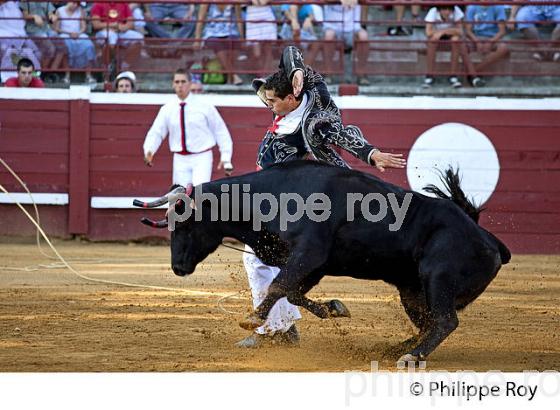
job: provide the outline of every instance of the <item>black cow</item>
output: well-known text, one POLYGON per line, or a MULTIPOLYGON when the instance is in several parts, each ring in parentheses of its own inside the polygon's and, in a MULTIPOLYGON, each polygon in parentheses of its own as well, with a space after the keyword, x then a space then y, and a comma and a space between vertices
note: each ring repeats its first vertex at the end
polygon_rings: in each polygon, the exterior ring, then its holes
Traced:
MULTIPOLYGON (((255 210, 267 213, 270 208, 265 201, 257 208, 250 207, 250 219, 245 221, 211 221, 211 205, 209 201, 200 202, 197 194, 189 194, 201 216, 200 222, 193 217, 177 224, 171 236, 172 270, 181 276, 192 273, 198 264, 217 248, 225 237, 232 237, 250 246, 264 263, 280 267, 280 272, 268 289, 268 295, 259 307, 239 324, 247 330, 261 326, 275 302, 285 295, 291 303, 304 307, 320 318, 349 316, 349 312, 341 302, 335 300, 325 303, 315 302, 304 296, 326 275, 347 276, 360 279, 382 280, 397 287, 406 313, 420 332, 408 351, 400 360, 411 361, 424 360, 458 325, 457 311, 465 307, 480 295, 496 275, 501 266, 510 260, 510 252, 500 240, 477 224, 480 211, 465 196, 461 189, 458 173, 450 169, 442 177, 450 196, 433 186, 425 188, 440 198, 434 198, 400 188, 368 174, 312 161, 294 161, 273 166, 260 172, 209 182, 201 186, 202 192, 228 196, 230 211, 233 205, 232 192, 242 204, 242 189, 234 190, 234 186, 250 185, 250 194, 269 193, 279 201, 281 193, 297 193, 304 199, 315 193, 327 194, 331 202, 331 215, 325 222, 314 222, 307 215, 281 229, 279 216, 262 224, 261 231, 254 231, 255 210), (393 232, 388 227, 395 222, 395 215, 391 212, 378 222, 367 220, 359 202, 353 204, 355 219, 348 222, 347 203, 349 193, 366 195, 372 193, 394 197, 401 206, 409 195, 410 203, 401 228, 393 232)), ((382 208, 379 201, 371 201, 366 209, 375 216, 382 208)), ((151 204, 136 202, 140 206, 150 207, 166 202, 167 196, 151 204)), ((147 225, 166 227, 166 221, 154 222, 145 219, 147 225)), ((290 201, 287 207, 288 213, 295 213, 296 202, 290 201)))

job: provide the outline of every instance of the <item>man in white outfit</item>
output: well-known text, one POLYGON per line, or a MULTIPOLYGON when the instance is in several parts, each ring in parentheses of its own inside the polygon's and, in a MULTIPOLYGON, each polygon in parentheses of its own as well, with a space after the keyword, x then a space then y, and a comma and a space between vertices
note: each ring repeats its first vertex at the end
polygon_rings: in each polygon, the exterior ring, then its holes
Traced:
MULTIPOLYGON (((289 303, 285 297, 276 302, 270 312, 264 325, 256 329, 254 334, 244 339, 237 343, 237 347, 247 347, 249 348, 258 347, 265 337, 271 339, 270 340, 279 344, 296 344, 300 341, 295 325, 295 321, 301 319, 301 315, 297 307, 289 303)), ((243 262, 248 276, 248 280, 251 288, 253 303, 253 307, 257 308, 266 296, 268 288, 273 280, 278 274, 280 269, 276 267, 266 265, 256 256, 252 253, 252 249, 246 245, 246 251, 243 255, 243 262)))
POLYGON ((190 94, 191 79, 190 73, 185 70, 179 69, 174 73, 172 86, 176 96, 173 100, 162 106, 152 126, 148 132, 143 147, 145 164, 152 166, 154 156, 164 139, 169 135, 169 146, 173 156, 173 184, 184 186, 190 184, 197 185, 211 180, 213 158, 212 149, 217 143, 220 151, 220 162, 217 169, 224 169, 226 176, 232 175, 233 167, 231 160, 233 150, 231 136, 222 118, 214 106, 200 100, 197 96, 190 94))

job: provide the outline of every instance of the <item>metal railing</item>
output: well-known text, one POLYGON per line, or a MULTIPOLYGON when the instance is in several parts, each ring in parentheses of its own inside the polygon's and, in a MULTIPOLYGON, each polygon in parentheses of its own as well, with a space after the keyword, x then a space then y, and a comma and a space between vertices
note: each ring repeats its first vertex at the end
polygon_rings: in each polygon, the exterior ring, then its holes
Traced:
MULTIPOLYGON (((126 69, 141 73, 168 73, 178 67, 193 68, 193 72, 200 74, 241 74, 262 75, 275 70, 283 48, 288 45, 296 45, 304 50, 307 61, 318 71, 328 75, 341 75, 348 71, 357 76, 402 76, 468 74, 464 68, 454 74, 449 69, 450 45, 440 47, 436 64, 437 71, 426 73, 426 49, 429 42, 422 33, 425 22, 414 20, 379 19, 371 20, 366 19, 358 22, 370 32, 370 38, 366 41, 355 40, 352 48, 346 47, 343 40, 321 40, 320 25, 330 22, 326 19, 316 25, 317 40, 298 38, 281 40, 247 40, 242 37, 208 41, 191 38, 184 39, 147 37, 135 40, 119 40, 112 46, 107 39, 97 38, 93 33, 86 39, 75 39, 84 42, 92 42, 95 49, 95 59, 85 67, 73 67, 68 64, 59 67, 45 66, 38 67, 42 72, 63 73, 91 72, 100 76, 107 85, 117 72, 126 69), (378 29, 396 25, 403 26, 417 26, 414 36, 391 37, 378 29), (217 59, 218 51, 224 51, 227 56, 220 59, 220 65, 208 63, 217 59), (345 54, 351 57, 345 61, 345 54)), ((507 38, 500 41, 510 50, 508 60, 480 73, 486 75, 537 76, 560 76, 560 62, 544 61, 535 64, 534 53, 550 57, 560 50, 560 42, 548 40, 528 40, 517 38, 507 38)), ((15 40, 29 40, 37 47, 39 60, 46 43, 53 43, 58 51, 64 50, 65 39, 54 37, 7 37, 0 37, 0 42, 15 40)), ((452 1, 394 1, 360 0, 359 4, 366 6, 420 5, 425 6, 458 4, 452 1)), ((249 5, 249 1, 193 0, 169 0, 164 3, 183 4, 226 4, 249 5)), ((514 5, 555 5, 560 7, 560 1, 506 1, 487 1, 483 4, 514 5)), ((296 5, 318 4, 317 0, 273 0, 268 4, 275 5, 291 4, 296 5)), ((173 25, 183 23, 180 19, 151 20, 151 22, 173 25)), ((455 41, 462 47, 470 47, 471 41, 465 38, 455 41)), ((266 20, 243 20, 243 23, 272 23, 266 20)), ((282 18, 274 22, 279 27, 290 22, 282 18)), ((480 4, 480 1, 461 1, 459 5, 480 4)), ((5 58, 6 48, 2 47, 2 62, 9 61, 5 58)), ((144 5, 156 2, 153 0, 138 0, 144 5)), ((213 21, 208 19, 200 20, 195 18, 191 23, 213 21)), ((324 1, 319 4, 340 4, 336 1, 324 1)), ((480 59, 476 52, 470 50, 474 60, 480 59)), ((13 69, 13 64, 9 67, 1 66, 0 70, 13 69)), ((533 23, 552 24, 548 20, 533 23)), ((462 23, 483 23, 465 21, 462 23)), ((90 17, 87 26, 91 25, 90 17)))

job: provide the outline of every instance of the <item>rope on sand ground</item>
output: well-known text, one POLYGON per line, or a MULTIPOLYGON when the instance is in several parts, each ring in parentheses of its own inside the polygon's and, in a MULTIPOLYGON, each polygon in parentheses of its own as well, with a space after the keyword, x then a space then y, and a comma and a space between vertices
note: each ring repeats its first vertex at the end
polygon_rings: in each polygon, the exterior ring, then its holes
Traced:
MULTIPOLYGON (((64 267, 78 277, 86 281, 91 282, 105 284, 118 285, 128 287, 175 292, 186 294, 190 296, 203 296, 207 297, 214 296, 221 296, 217 303, 217 307, 224 312, 228 314, 236 314, 233 312, 229 311, 222 307, 221 303, 226 300, 233 297, 240 296, 242 292, 237 292, 233 294, 225 294, 221 292, 211 292, 191 290, 186 289, 151 285, 145 285, 122 281, 117 281, 94 278, 83 274, 73 268, 54 246, 42 228, 39 223, 40 219, 38 209, 30 192, 24 183, 1 157, 0 162, 16 179, 30 196, 37 218, 33 218, 25 208, 18 201, 14 199, 6 189, 0 183, 0 190, 4 192, 20 209, 33 224, 37 230, 37 243, 42 254, 50 259, 57 259, 62 263, 57 268, 64 267), (47 254, 41 249, 40 240, 41 236, 56 256, 54 257, 47 254)), ((37 265, 31 269, 25 268, 8 268, 5 270, 14 270, 31 271, 40 269, 41 265, 37 265)), ((50 267, 52 265, 45 265, 50 267)))

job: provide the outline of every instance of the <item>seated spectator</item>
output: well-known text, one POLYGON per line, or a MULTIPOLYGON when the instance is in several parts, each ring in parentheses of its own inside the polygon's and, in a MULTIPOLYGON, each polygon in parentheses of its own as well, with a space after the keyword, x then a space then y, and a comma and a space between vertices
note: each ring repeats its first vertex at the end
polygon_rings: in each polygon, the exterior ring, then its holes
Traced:
POLYGON ((1 73, 0 80, 4 82, 10 77, 17 75, 16 66, 17 62, 22 58, 27 58, 32 61, 34 67, 41 70, 40 60, 41 54, 34 42, 29 39, 25 30, 25 22, 22 12, 18 6, 17 2, 11 1, 0 1, 0 67, 1 73))
POLYGON ((41 57, 43 70, 58 70, 62 64, 66 53, 66 49, 63 42, 52 41, 48 38, 56 38, 57 35, 50 25, 55 23, 56 19, 55 6, 50 2, 38 2, 22 1, 20 4, 26 23, 26 32, 31 37, 41 37, 41 40, 36 40, 36 43, 41 53, 41 57))
MULTIPOLYGON (((387 34, 391 36, 409 36, 413 34, 412 29, 413 28, 400 24, 403 21, 405 13, 405 5, 395 5, 393 7, 395 11, 396 17, 397 25, 393 27, 388 27, 387 34)), ((414 23, 418 22, 420 18, 419 16, 420 12, 420 5, 410 5, 411 9, 412 17, 414 23)))
MULTIPOLYGON (((277 24, 275 15, 272 7, 268 4, 269 0, 252 0, 252 5, 248 6, 246 10, 246 15, 245 36, 247 40, 257 40, 261 41, 272 40, 277 40, 277 24)), ((266 47, 266 52, 263 58, 262 44, 258 42, 251 43, 256 63, 264 68, 268 62, 272 61, 272 51, 270 47, 266 47)))
MULTIPOLYGON (((91 74, 91 68, 95 63, 96 58, 94 44, 85 33, 86 31, 86 23, 85 12, 78 2, 68 2, 65 6, 58 8, 56 12, 58 17, 54 27, 60 38, 64 38, 65 43, 68 51, 68 66, 71 68, 86 69, 86 83, 95 85, 96 81, 91 74)), ((66 84, 70 84, 70 72, 68 71, 63 79, 66 84)))
MULTIPOLYGON (((316 9, 311 5, 304 5, 300 6, 294 5, 283 5, 281 9, 287 21, 283 25, 280 32, 280 37, 285 40, 299 40, 312 41, 318 39, 315 29, 315 22, 323 21, 315 17, 316 9)), ((308 61, 308 53, 306 53, 306 61, 308 61)))
POLYGON ((321 6, 315 5, 283 5, 281 9, 286 20, 282 26, 280 33, 280 37, 284 40, 293 40, 302 42, 297 44, 305 53, 305 57, 306 61, 309 65, 313 65, 317 55, 321 49, 321 44, 313 42, 319 38, 315 27, 323 21, 323 11, 321 6))
MULTIPOLYGON (((361 12, 360 5, 354 4, 352 0, 342 0, 343 5, 326 5, 323 7, 324 13, 324 21, 323 25, 324 33, 324 39, 331 41, 337 39, 343 41, 346 49, 352 49, 354 40, 360 41, 356 50, 358 63, 367 64, 368 46, 366 42, 368 39, 368 34, 366 30, 361 27, 360 20, 361 12)), ((331 44, 325 44, 325 58, 329 61, 334 61, 335 45, 331 44)), ((369 81, 364 77, 359 79, 359 85, 368 85, 369 81)))
POLYGON ((451 75, 448 80, 450 85, 454 88, 462 87, 462 84, 458 77, 459 73, 459 58, 460 56, 465 66, 470 80, 473 86, 481 86, 482 82, 480 78, 476 76, 474 66, 470 60, 467 47, 463 41, 464 37, 463 33, 462 22, 464 15, 460 8, 456 6, 446 5, 431 7, 425 19, 426 23, 426 35, 428 39, 427 54, 427 73, 423 85, 425 87, 431 87, 434 82, 434 72, 436 57, 436 53, 439 48, 451 45, 451 75))
POLYGON ((115 80, 115 92, 120 93, 132 93, 136 92, 136 77, 134 73, 130 71, 126 71, 119 73, 115 80))
POLYGON ((35 69, 33 63, 30 59, 26 58, 22 58, 17 65, 17 77, 13 77, 8 79, 5 83, 5 87, 11 87, 44 88, 44 82, 35 76, 35 69))
MULTIPOLYGON (((142 45, 143 35, 133 29, 134 25, 130 8, 127 3, 108 2, 110 3, 94 3, 91 11, 92 25, 99 43, 103 44, 105 39, 110 46, 107 52, 111 52, 115 47, 119 40, 125 40, 118 45, 126 46, 125 60, 122 64, 123 67, 127 67, 138 59, 142 45)), ((105 58, 111 59, 110 55, 105 58)))
POLYGON ((193 76, 190 86, 190 92, 196 94, 201 94, 204 92, 204 88, 200 78, 200 76, 196 77, 193 76))
POLYGON ((227 74, 228 78, 227 82, 235 85, 239 85, 244 82, 238 75, 233 73, 234 63, 237 59, 238 49, 238 45, 236 41, 242 38, 243 30, 240 6, 220 4, 202 4, 199 9, 198 20, 196 25, 195 36, 196 40, 204 39, 205 46, 214 51, 223 69, 227 74))
MULTIPOLYGON (((531 40, 538 41, 540 37, 536 22, 551 22, 556 24, 551 36, 551 40, 557 42, 560 38, 560 6, 556 5, 544 5, 540 6, 531 5, 527 6, 512 6, 509 22, 517 22, 517 27, 526 39, 531 40)), ((533 58, 538 61, 542 61, 546 59, 551 59, 554 61, 560 61, 560 52, 549 53, 544 51, 537 51, 533 53, 533 58)), ((545 47, 545 44, 537 44, 537 47, 541 48, 545 47)))
POLYGON ((479 5, 468 5, 466 11, 466 32, 467 36, 473 43, 473 50, 483 55, 483 60, 475 66, 476 72, 483 72, 485 69, 508 56, 509 52, 507 45, 499 41, 506 35, 506 26, 505 28, 506 14, 505 7, 500 5, 485 6, 479 5))
POLYGON ((146 34, 146 24, 143 6, 138 3, 129 3, 129 7, 132 13, 134 24, 134 30, 144 35, 146 34))
POLYGON ((195 19, 195 4, 164 3, 147 4, 145 18, 147 20, 146 27, 147 31, 154 37, 163 38, 187 38, 192 37, 196 26, 195 19), (167 28, 163 21, 164 19, 177 20, 182 20, 182 22, 176 22, 172 25, 178 24, 179 28, 173 35, 171 28, 167 28))

